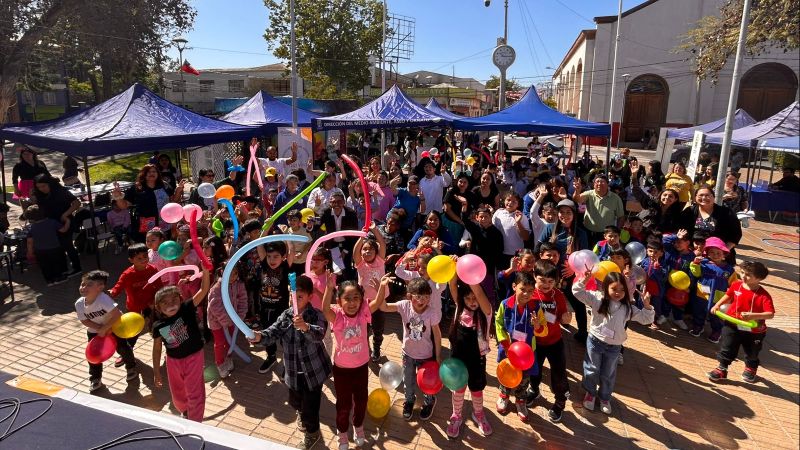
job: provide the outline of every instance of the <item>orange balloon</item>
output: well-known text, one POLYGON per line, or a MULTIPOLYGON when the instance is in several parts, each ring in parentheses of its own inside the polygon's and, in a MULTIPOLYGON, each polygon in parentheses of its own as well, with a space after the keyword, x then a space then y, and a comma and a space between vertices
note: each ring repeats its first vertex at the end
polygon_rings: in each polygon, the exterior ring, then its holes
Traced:
POLYGON ((510 389, 516 388, 522 382, 522 371, 514 367, 511 363, 508 358, 504 358, 497 366, 497 376, 499 383, 510 389))
POLYGON ((226 199, 230 200, 235 195, 235 191, 232 186, 228 185, 223 185, 218 188, 215 195, 216 199, 226 199))

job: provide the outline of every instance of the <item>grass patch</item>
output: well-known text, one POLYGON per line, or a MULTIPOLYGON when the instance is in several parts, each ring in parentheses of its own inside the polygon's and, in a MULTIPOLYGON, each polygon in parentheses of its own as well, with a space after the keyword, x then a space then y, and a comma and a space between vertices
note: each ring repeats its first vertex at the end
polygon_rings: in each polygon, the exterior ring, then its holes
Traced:
POLYGON ((90 180, 92 184, 103 180, 107 182, 118 181, 134 181, 137 175, 143 166, 148 163, 151 153, 143 153, 115 159, 114 161, 106 161, 89 166, 89 170, 90 180))

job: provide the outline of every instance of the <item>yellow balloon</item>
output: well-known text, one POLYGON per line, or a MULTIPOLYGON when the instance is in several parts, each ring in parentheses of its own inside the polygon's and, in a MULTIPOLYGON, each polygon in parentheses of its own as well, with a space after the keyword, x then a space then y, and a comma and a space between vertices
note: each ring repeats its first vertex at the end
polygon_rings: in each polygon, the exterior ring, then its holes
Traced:
POLYGON ((301 213, 301 219, 302 223, 307 223, 309 218, 313 217, 315 215, 314 210, 313 210, 309 208, 304 208, 300 211, 301 213))
POLYGON ((691 282, 690 278, 685 272, 678 270, 672 270, 668 276, 668 280, 670 285, 680 290, 685 291, 689 289, 691 282))
POLYGON ((449 256, 443 255, 438 255, 431 259, 427 266, 427 272, 432 281, 438 283, 447 283, 456 275, 456 264, 449 256))
POLYGON ((474 157, 470 156, 471 157, 466 158, 465 163, 470 166, 474 165, 476 161, 474 157))
POLYGON ((617 265, 613 262, 609 261, 601 261, 595 266, 594 270, 594 274, 595 278, 601 282, 603 282, 607 275, 612 272, 620 273, 621 271, 617 265))
POLYGON ((138 335, 143 329, 145 324, 145 320, 141 314, 133 312, 127 312, 121 316, 119 320, 112 326, 112 332, 117 336, 124 339, 132 338, 138 335))
POLYGON ((391 407, 391 400, 387 391, 381 388, 377 388, 369 394, 366 408, 368 413, 373 417, 379 419, 385 417, 388 413, 391 407))

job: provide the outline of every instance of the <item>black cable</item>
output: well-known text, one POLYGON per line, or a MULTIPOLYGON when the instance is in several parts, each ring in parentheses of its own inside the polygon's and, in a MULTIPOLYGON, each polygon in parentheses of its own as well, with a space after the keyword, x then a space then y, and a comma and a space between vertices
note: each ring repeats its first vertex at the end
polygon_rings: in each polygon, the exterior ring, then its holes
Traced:
POLYGON ((134 431, 121 436, 95 447, 90 448, 89 450, 103 450, 130 443, 154 440, 171 439, 180 450, 186 450, 177 439, 184 437, 190 437, 199 439, 200 443, 199 449, 202 450, 205 448, 205 441, 203 437, 197 434, 191 433, 181 434, 177 434, 165 429, 156 427, 151 427, 134 431), (149 431, 163 432, 166 436, 145 436, 132 438, 132 436, 149 431))
POLYGON ((4 440, 23 428, 29 425, 43 416, 52 408, 53 404, 52 399, 46 398, 40 398, 22 401, 17 398, 8 398, 0 400, 0 409, 11 407, 12 411, 6 416, 0 419, 0 425, 10 419, 11 419, 5 431, 0 436, 0 442, 4 440), (48 403, 46 408, 39 414, 27 422, 12 430, 23 404, 26 404, 43 401, 48 403))

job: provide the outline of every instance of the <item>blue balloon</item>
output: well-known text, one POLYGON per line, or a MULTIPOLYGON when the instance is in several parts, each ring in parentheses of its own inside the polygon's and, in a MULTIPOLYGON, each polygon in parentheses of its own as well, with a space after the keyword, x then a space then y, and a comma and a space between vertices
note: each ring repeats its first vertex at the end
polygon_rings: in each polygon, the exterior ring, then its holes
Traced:
POLYGON ((232 221, 234 229, 233 240, 234 244, 237 241, 239 232, 239 225, 237 216, 236 216, 234 207, 231 201, 223 198, 218 200, 218 202, 225 205, 228 211, 232 221))
POLYGON ((232 321, 241 332, 249 339, 254 339, 255 335, 254 331, 248 327, 238 315, 231 302, 229 285, 231 273, 236 266, 237 262, 251 250, 256 247, 267 243, 284 241, 306 243, 310 241, 310 237, 299 235, 293 235, 283 234, 281 235, 274 235, 258 238, 244 245, 232 256, 227 264, 223 273, 221 283, 224 288, 221 291, 223 304, 232 321))

